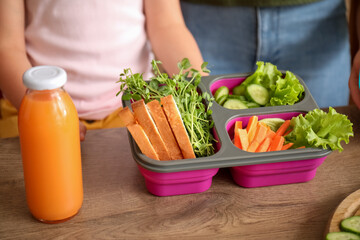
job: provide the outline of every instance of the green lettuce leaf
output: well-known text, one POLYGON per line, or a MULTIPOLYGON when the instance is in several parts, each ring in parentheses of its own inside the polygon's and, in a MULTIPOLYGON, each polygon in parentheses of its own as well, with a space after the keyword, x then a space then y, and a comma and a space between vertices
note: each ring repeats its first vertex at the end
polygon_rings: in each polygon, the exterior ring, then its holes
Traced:
POLYGON ((261 61, 259 61, 255 64, 257 64, 257 69, 253 74, 246 78, 246 80, 241 84, 245 87, 251 84, 259 84, 265 87, 265 88, 269 88, 273 85, 275 85, 277 80, 281 78, 282 74, 277 68, 276 66, 270 63, 265 63, 261 61))
POLYGON ((282 75, 282 73, 278 70, 276 66, 268 62, 266 62, 263 71, 264 73, 262 79, 263 80, 259 83, 262 85, 266 88, 269 89, 273 88, 277 83, 278 80, 281 79, 282 75))
POLYGON ((352 124, 346 115, 337 113, 335 109, 329 107, 328 113, 318 109, 309 112, 304 116, 300 115, 291 119, 291 125, 293 128, 292 132, 285 137, 287 142, 294 142, 293 149, 301 146, 337 150, 342 153, 343 149, 341 142, 349 143, 349 137, 354 136, 352 124))
POLYGON ((288 71, 286 73, 285 78, 282 78, 283 74, 278 70, 276 66, 268 62, 265 63, 261 61, 257 61, 257 70, 244 81, 240 86, 239 95, 245 95, 245 92, 248 85, 253 84, 258 84, 263 86, 268 90, 270 95, 270 99, 266 106, 292 105, 300 100, 303 96, 304 88, 294 74, 288 71))
POLYGON ((270 86, 271 92, 270 90, 270 95, 271 97, 268 106, 288 105, 292 105, 297 102, 301 99, 304 91, 304 87, 303 86, 299 81, 294 74, 289 71, 286 71, 286 73, 285 78, 279 78, 276 82, 276 84, 270 86))

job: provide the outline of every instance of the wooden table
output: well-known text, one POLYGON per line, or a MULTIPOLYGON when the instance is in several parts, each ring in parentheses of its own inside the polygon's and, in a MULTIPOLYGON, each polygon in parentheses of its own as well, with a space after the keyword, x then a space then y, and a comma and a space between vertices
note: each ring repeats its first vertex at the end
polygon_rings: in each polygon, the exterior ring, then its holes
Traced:
POLYGON ((26 204, 21 158, 18 138, 0 140, 0 239, 195 239, 288 239, 322 239, 327 222, 336 206, 349 194, 360 188, 360 159, 359 155, 360 145, 360 111, 353 106, 337 108, 337 111, 348 115, 354 126, 355 138, 351 138, 350 142, 342 153, 332 152, 318 169, 316 177, 311 182, 249 189, 240 187, 233 182, 228 169, 221 169, 214 178, 211 188, 204 193, 167 197, 158 197, 148 193, 142 176, 138 170, 130 151, 126 129, 113 129, 88 131, 85 142, 82 143, 82 151, 84 190, 84 200, 82 208, 78 215, 67 222, 51 225, 41 223, 31 217, 26 204))

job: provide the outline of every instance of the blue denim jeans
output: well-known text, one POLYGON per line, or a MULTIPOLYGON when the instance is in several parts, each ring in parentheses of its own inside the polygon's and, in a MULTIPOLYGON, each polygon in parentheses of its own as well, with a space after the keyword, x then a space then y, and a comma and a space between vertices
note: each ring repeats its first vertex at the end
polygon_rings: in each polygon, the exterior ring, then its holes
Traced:
POLYGON ((279 70, 289 70, 301 77, 305 82, 316 101, 320 107, 337 106, 347 105, 349 98, 348 81, 350 73, 350 57, 349 42, 345 4, 343 0, 324 0, 315 3, 282 7, 268 7, 262 8, 236 6, 232 7, 221 7, 217 6, 193 4, 181 1, 181 5, 186 25, 194 36, 199 46, 205 61, 209 62, 208 66, 212 75, 255 71, 256 67, 256 61, 266 61, 277 65, 279 70))

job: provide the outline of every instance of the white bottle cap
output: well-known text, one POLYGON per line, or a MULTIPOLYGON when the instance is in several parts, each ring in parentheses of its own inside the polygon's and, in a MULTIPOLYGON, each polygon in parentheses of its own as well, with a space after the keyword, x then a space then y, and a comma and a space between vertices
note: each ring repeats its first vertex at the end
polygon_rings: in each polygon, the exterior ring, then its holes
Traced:
POLYGON ((67 79, 67 75, 64 69, 61 68, 56 66, 49 66, 45 65, 43 66, 39 66, 33 67, 27 70, 23 75, 23 82, 26 87, 30 89, 37 90, 46 90, 55 89, 61 87, 66 83, 67 79))

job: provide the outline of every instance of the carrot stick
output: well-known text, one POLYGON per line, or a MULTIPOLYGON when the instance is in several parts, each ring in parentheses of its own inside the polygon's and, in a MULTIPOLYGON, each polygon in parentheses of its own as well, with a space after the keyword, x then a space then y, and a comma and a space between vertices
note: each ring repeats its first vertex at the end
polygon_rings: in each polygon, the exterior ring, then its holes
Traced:
POLYGON ((282 136, 281 136, 278 144, 275 150, 276 151, 280 151, 285 141, 285 138, 282 136))
POLYGON ((284 138, 283 136, 276 134, 269 148, 269 151, 277 151, 281 150, 282 147, 285 139, 284 138))
POLYGON ((280 126, 276 132, 276 134, 281 136, 284 135, 285 131, 287 130, 290 125, 290 120, 285 120, 285 122, 280 126))
POLYGON ((240 148, 241 148, 241 145, 238 132, 238 129, 242 129, 242 121, 237 121, 235 122, 234 133, 234 145, 240 148))
POLYGON ((256 131, 258 121, 258 117, 257 116, 253 116, 251 117, 250 118, 248 124, 246 128, 247 131, 249 136, 249 143, 251 143, 253 141, 256 131))
POLYGON ((249 119, 246 129, 248 133, 250 131, 250 127, 251 127, 253 123, 257 123, 254 125, 256 126, 258 121, 258 117, 256 116, 251 116, 249 119))
POLYGON ((305 148, 305 146, 301 146, 297 148, 295 149, 301 149, 305 148))
POLYGON ((262 143, 267 135, 268 129, 264 125, 260 124, 258 124, 257 127, 256 132, 254 138, 253 142, 254 141, 257 141, 258 143, 262 143))
POLYGON ((265 138, 265 139, 258 147, 255 152, 266 152, 268 149, 271 143, 271 139, 269 138, 265 138))
POLYGON ((284 133, 283 136, 287 136, 291 131, 292 133, 292 129, 290 129, 284 133))
POLYGON ((248 134, 246 130, 247 129, 238 129, 239 143, 240 143, 239 148, 243 150, 247 151, 247 150, 249 146, 248 138, 248 134))
POLYGON ((256 141, 255 140, 251 142, 247 150, 249 152, 256 152, 256 151, 260 144, 256 141))
POLYGON ((292 142, 288 143, 282 146, 281 150, 286 150, 290 148, 294 143, 290 143, 292 142))
POLYGON ((266 137, 267 138, 273 139, 276 134, 273 130, 269 129, 268 130, 266 137))
POLYGON ((259 121, 258 124, 260 124, 266 127, 266 128, 271 129, 266 123, 262 122, 259 121))

